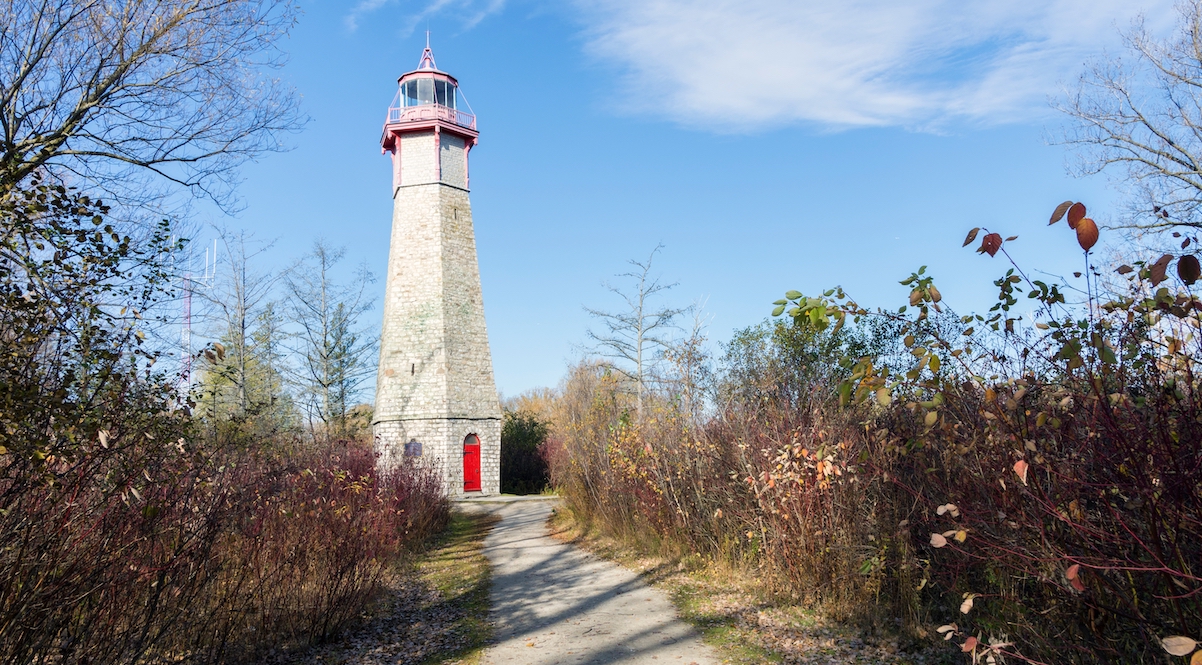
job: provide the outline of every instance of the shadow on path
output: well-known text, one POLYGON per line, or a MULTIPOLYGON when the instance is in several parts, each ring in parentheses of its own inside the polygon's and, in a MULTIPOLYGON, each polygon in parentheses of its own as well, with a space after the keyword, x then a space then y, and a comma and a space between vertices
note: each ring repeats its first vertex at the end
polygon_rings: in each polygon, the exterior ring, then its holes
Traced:
POLYGON ((502 518, 485 540, 484 552, 493 566, 490 618, 496 627, 496 644, 484 653, 484 665, 511 665, 672 663, 706 665, 721 662, 712 649, 702 643, 698 635, 676 616, 676 611, 665 594, 646 585, 638 575, 550 537, 546 525, 553 506, 549 501, 478 505, 466 509, 491 511, 502 518))

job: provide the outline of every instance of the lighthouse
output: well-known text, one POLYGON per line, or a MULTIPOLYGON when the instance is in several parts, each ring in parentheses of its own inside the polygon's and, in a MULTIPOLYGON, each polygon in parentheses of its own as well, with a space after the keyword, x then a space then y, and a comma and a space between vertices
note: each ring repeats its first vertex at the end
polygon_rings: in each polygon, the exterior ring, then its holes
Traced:
POLYGON ((382 151, 391 157, 393 213, 373 426, 374 443, 382 466, 397 466, 409 458, 439 469, 449 495, 499 493, 501 411, 492 371, 469 195, 469 155, 478 138, 476 119, 453 76, 438 69, 428 42, 416 69, 401 76, 383 128, 382 151))

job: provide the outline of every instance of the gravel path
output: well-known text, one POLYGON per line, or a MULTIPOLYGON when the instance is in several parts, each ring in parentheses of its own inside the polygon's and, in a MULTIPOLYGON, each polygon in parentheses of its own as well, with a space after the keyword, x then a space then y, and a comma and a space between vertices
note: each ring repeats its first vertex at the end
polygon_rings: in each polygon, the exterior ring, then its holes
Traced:
POLYGON ((546 523, 552 509, 551 501, 525 501, 505 503, 461 502, 463 509, 493 511, 502 518, 485 540, 485 553, 493 567, 490 617, 496 628, 496 644, 484 653, 483 665, 512 665, 673 663, 700 665, 716 664, 722 661, 691 628, 677 618, 674 607, 663 592, 646 586, 634 573, 548 536, 546 523))

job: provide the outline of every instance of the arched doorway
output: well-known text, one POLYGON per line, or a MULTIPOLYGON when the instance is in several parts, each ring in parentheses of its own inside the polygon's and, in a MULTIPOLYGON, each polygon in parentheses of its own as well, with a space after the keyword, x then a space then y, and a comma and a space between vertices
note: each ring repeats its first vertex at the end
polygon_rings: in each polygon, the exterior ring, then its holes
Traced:
POLYGON ((481 451, 480 440, 476 434, 470 434, 464 439, 463 454, 463 475, 465 492, 476 491, 481 491, 481 451))

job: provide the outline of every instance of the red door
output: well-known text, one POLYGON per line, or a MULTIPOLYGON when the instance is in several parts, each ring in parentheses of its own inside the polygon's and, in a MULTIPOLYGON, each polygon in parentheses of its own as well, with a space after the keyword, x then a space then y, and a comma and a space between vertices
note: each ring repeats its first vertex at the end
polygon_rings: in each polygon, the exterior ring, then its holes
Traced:
POLYGON ((476 434, 469 434, 464 441, 463 464, 464 491, 481 491, 481 475, 480 442, 476 434))

